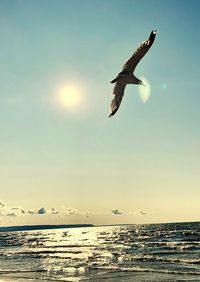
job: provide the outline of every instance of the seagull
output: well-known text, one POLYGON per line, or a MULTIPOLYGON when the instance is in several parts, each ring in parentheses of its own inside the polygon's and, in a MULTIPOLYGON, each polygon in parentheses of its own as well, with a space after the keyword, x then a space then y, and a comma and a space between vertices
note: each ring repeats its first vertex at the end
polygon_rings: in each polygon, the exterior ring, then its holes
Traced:
POLYGON ((117 77, 112 80, 111 83, 115 83, 114 89, 113 90, 113 94, 114 96, 111 102, 111 112, 109 116, 110 117, 114 115, 117 111, 121 103, 124 93, 125 88, 127 84, 135 84, 145 86, 141 80, 136 77, 135 78, 134 71, 135 69, 140 60, 141 60, 148 51, 152 45, 155 39, 156 33, 156 31, 152 31, 149 36, 148 40, 145 41, 141 43, 141 44, 135 51, 131 57, 124 65, 121 72, 117 75, 117 77))

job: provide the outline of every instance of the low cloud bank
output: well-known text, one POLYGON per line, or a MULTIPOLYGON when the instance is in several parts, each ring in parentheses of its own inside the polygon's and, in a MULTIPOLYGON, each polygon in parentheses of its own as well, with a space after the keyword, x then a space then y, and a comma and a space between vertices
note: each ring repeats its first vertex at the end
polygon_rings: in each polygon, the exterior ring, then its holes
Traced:
POLYGON ((141 211, 127 211, 121 210, 117 208, 110 211, 93 211, 79 210, 75 208, 62 206, 59 210, 53 207, 51 209, 47 209, 43 207, 42 207, 35 209, 25 209, 19 206, 20 207, 10 207, 6 205, 3 201, 0 201, 0 217, 9 216, 7 217, 12 217, 28 215, 37 215, 42 216, 49 215, 70 216, 70 215, 87 217, 92 216, 138 216, 136 215, 144 216, 149 214, 151 212, 141 211))

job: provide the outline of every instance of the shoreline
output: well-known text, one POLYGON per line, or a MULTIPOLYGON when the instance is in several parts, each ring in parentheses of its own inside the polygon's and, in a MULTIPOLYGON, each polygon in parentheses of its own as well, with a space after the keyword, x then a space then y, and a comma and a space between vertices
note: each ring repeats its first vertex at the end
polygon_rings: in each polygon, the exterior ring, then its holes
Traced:
POLYGON ((189 224, 194 224, 199 223, 200 225, 200 221, 196 221, 190 222, 191 221, 188 221, 184 222, 172 222, 162 223, 164 222, 158 223, 150 223, 140 224, 136 223, 118 224, 107 224, 103 225, 87 224, 62 224, 56 225, 52 224, 36 225, 31 225, 11 226, 0 226, 0 233, 5 232, 10 232, 25 231, 29 231, 48 230, 67 229, 80 228, 87 228, 94 227, 92 228, 99 227, 112 227, 117 226, 115 227, 126 226, 139 226, 158 225, 170 225, 189 224))
POLYGON ((0 275, 0 282, 11 282, 9 281, 16 282, 51 282, 49 281, 57 282, 64 281, 62 282, 83 281, 91 281, 100 282, 104 281, 107 282, 111 281, 116 282, 145 282, 149 281, 156 282, 165 282, 172 281, 170 282, 183 281, 191 281, 195 282, 199 281, 197 276, 192 276, 188 277, 187 275, 175 274, 162 273, 146 272, 131 272, 127 273, 126 271, 122 271, 118 272, 103 273, 103 274, 98 273, 92 275, 92 277, 77 276, 75 281, 73 276, 69 276, 64 280, 59 280, 45 279, 33 277, 26 277, 27 274, 23 277, 20 272, 4 274, 0 275), (16 277, 19 273, 20 277, 16 277))

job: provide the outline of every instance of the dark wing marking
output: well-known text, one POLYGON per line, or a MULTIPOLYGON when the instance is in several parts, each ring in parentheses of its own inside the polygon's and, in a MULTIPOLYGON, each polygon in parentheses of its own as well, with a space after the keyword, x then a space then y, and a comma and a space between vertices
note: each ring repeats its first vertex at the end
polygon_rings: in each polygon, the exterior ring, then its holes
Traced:
POLYGON ((144 41, 136 50, 132 56, 125 64, 123 67, 123 71, 126 71, 130 73, 134 72, 135 69, 140 60, 141 60, 148 51, 152 45, 155 39, 156 33, 156 31, 152 31, 150 35, 148 40, 144 41))
POLYGON ((117 82, 114 87, 113 92, 114 97, 113 98, 111 102, 111 114, 108 116, 110 117, 114 115, 117 111, 121 103, 122 99, 124 95, 124 90, 126 85, 119 82, 117 82))

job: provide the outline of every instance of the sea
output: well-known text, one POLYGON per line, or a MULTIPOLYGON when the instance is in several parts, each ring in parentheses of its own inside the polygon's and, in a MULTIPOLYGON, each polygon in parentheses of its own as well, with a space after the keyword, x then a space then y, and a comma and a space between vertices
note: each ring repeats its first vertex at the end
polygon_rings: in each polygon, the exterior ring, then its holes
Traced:
POLYGON ((132 281, 136 282, 153 281, 200 281, 200 222, 195 222, 191 223, 182 223, 135 225, 107 226, 76 228, 54 229, 44 230, 5 232, 0 232, 0 282, 9 281, 76 281, 115 282, 132 281))

